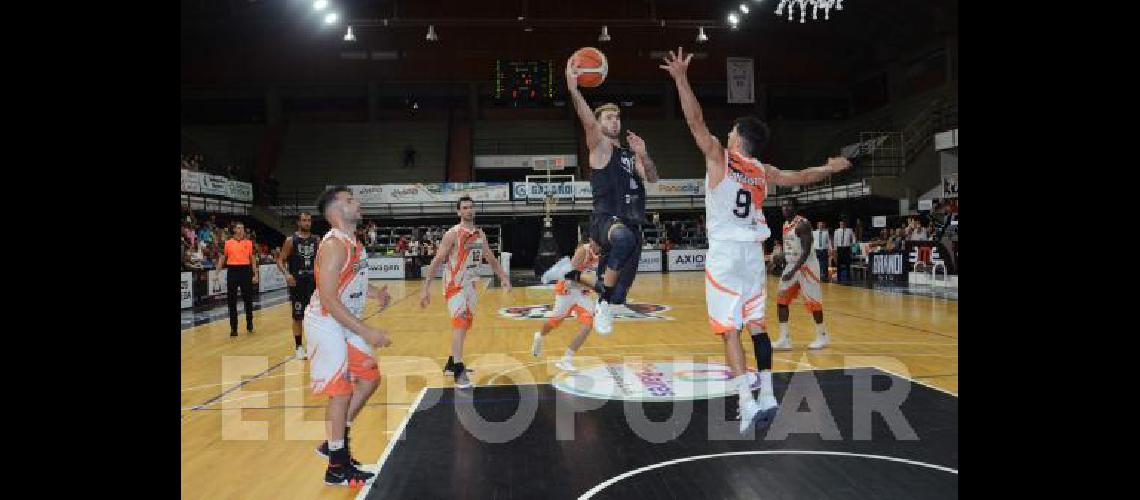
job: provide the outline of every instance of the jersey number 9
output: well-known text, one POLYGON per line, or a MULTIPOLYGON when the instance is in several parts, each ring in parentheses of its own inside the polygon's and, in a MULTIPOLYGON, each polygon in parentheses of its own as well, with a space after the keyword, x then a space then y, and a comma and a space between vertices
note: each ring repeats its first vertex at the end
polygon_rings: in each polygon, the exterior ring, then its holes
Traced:
POLYGON ((749 216, 751 209, 751 192, 745 189, 741 189, 737 191, 736 202, 736 208, 732 212, 739 218, 745 218, 749 216))

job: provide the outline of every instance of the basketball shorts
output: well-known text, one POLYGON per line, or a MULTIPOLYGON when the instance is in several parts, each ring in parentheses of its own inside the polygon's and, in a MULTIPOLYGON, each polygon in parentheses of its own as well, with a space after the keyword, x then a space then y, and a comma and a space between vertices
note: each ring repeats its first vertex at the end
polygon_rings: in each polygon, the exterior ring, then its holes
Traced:
POLYGON ((572 314, 576 315, 578 322, 583 325, 593 326, 593 310, 595 306, 595 300, 589 296, 585 290, 571 288, 562 293, 556 293, 553 313, 552 317, 547 320, 547 324, 552 328, 556 328, 572 314))
POLYGON ((293 320, 303 320, 305 311, 310 302, 312 296, 316 289, 314 276, 310 275, 294 275, 296 285, 288 288, 289 297, 292 308, 292 316, 293 320))
POLYGON ((309 313, 304 316, 304 328, 308 335, 307 350, 310 371, 311 389, 315 395, 340 396, 352 393, 352 382, 357 380, 368 381, 379 381, 380 373, 370 345, 361 337, 343 326, 332 317, 309 313))
POLYGON ((777 305, 788 305, 802 292, 806 309, 811 312, 822 311, 822 294, 819 276, 819 266, 817 261, 809 257, 805 263, 794 274, 791 280, 785 282, 781 275, 777 295, 777 305))
POLYGON ((450 284, 446 285, 445 297, 447 301, 447 305, 451 321, 451 327, 456 328, 469 329, 473 322, 473 317, 477 302, 477 295, 475 289, 475 285, 473 281, 468 281, 459 285, 454 285, 450 284))
POLYGON ((705 260, 706 284, 706 302, 711 330, 719 336, 731 331, 737 331, 747 326, 765 327, 766 278, 763 245, 759 242, 747 242, 710 240, 708 253, 705 260))

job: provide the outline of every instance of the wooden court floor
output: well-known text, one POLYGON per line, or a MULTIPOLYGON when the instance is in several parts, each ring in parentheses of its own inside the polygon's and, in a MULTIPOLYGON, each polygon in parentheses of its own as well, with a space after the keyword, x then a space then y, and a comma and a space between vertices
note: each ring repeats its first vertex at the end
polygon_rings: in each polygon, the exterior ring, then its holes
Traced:
MULTIPOLYGON (((324 399, 309 394, 306 363, 295 359, 288 302, 255 312, 256 333, 232 339, 225 319, 185 330, 181 333, 181 494, 183 498, 355 498, 357 490, 323 485, 324 460, 312 451, 324 438, 324 399)), ((774 370, 874 366, 957 394, 958 390, 958 301, 884 292, 823 283, 825 321, 833 343, 820 352, 805 349, 814 337, 814 324, 799 300, 792 305, 790 325, 795 350, 775 353, 774 370)), ((449 387, 452 381, 440 373, 449 351, 450 328, 438 282, 428 309, 420 309, 417 298, 422 281, 373 281, 388 286, 394 300, 389 310, 366 321, 392 331, 393 346, 376 351, 383 377, 381 386, 354 422, 352 446, 354 455, 365 464, 377 461, 423 386, 449 387)), ((710 333, 705 312, 703 272, 639 275, 627 302, 665 305, 667 320, 615 322, 614 333, 605 338, 593 333, 574 361, 579 368, 629 358, 724 363, 722 342, 710 333)), ((465 362, 475 370, 473 380, 482 385, 545 383, 559 372, 553 365, 577 329, 572 319, 546 338, 542 358, 530 356, 531 335, 542 322, 500 317, 499 308, 552 303, 551 290, 517 287, 509 293, 481 286, 475 323, 466 343, 465 362)), ((775 279, 768 279, 769 332, 776 338, 775 279)), ((756 367, 751 346, 745 345, 749 366, 756 367)), ((376 310, 370 302, 366 317, 376 310)))

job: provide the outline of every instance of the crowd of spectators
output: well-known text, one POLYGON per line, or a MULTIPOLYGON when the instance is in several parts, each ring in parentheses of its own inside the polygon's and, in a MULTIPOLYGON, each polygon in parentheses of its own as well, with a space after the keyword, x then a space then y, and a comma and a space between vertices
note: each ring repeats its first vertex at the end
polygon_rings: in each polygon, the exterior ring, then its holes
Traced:
MULTIPOLYGON (((180 263, 182 271, 207 270, 216 269, 226 240, 232 237, 232 228, 229 223, 219 222, 217 214, 197 214, 185 210, 181 215, 180 237, 181 241, 180 263)), ((280 251, 280 247, 270 248, 265 241, 259 239, 255 228, 246 226, 247 237, 254 242, 255 255, 259 264, 273 264, 280 251)))

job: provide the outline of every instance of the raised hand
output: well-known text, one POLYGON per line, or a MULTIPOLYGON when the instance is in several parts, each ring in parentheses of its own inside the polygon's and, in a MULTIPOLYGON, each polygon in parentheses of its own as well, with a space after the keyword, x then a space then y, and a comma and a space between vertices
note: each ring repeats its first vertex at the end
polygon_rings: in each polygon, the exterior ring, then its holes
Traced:
POLYGON ((627 131, 627 141, 631 149, 635 154, 644 156, 647 155, 646 145, 643 139, 632 131, 627 131))
POLYGON ((690 60, 692 59, 693 54, 684 55, 682 47, 679 47, 675 54, 672 50, 664 59, 665 64, 658 67, 666 70, 673 78, 679 78, 686 75, 690 60))

